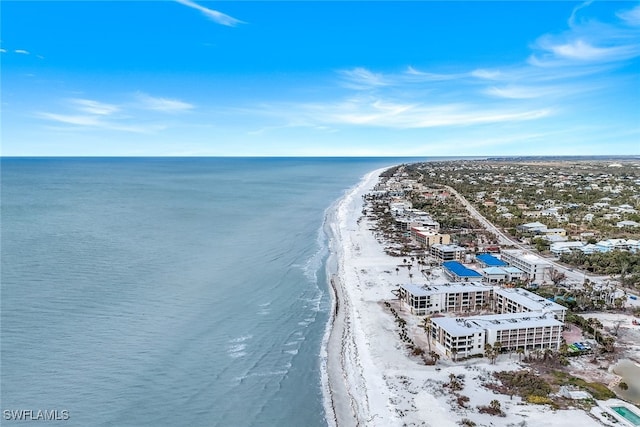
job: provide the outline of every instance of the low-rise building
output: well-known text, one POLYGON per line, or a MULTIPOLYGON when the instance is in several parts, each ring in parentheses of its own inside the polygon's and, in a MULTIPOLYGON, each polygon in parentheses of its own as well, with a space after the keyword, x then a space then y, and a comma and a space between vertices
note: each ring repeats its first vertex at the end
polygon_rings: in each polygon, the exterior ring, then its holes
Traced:
POLYGON ((550 245, 550 251, 554 254, 558 256, 564 253, 570 253, 571 251, 578 250, 584 247, 586 245, 580 241, 565 241, 563 242, 555 242, 550 245))
POLYGON ((483 281, 490 284, 497 285, 507 282, 507 272, 503 269, 499 267, 487 267, 483 269, 482 268, 481 273, 483 277, 483 281))
POLYGON ((456 355, 460 357, 466 357, 478 354, 483 354, 485 344, 494 345, 499 342, 503 349, 514 350, 521 348, 528 350, 543 349, 549 348, 555 350, 559 349, 561 343, 563 323, 549 315, 538 313, 519 313, 515 314, 502 314, 461 318, 450 318, 444 317, 431 319, 431 339, 435 342, 438 349, 448 356, 456 355))
POLYGON ((536 233, 541 233, 547 230, 547 226, 545 224, 538 222, 531 222, 533 223, 528 223, 520 225, 516 227, 519 230, 523 232, 536 233))
POLYGON ((450 234, 441 234, 437 232, 430 228, 422 227, 417 227, 413 226, 415 227, 411 227, 411 237, 414 242, 424 247, 429 247, 435 244, 450 244, 450 234))
POLYGON ((402 302, 408 305, 412 314, 419 315, 424 315, 430 313, 427 309, 427 302, 430 298, 430 294, 423 288, 417 285, 411 284, 405 284, 400 286, 399 293, 399 297, 402 302))
POLYGON ((462 281, 466 282, 476 280, 482 280, 482 275, 478 272, 465 266, 457 261, 447 261, 442 263, 445 273, 450 279, 457 282, 462 281))
POLYGON ((501 268, 507 273, 507 281, 512 283, 516 281, 521 281, 525 279, 526 278, 526 274, 521 270, 516 267, 509 266, 501 268))
POLYGON ((555 235, 556 236, 566 236, 567 234, 566 229, 562 228, 549 228, 542 232, 546 235, 549 236, 555 235))
POLYGON ((496 313, 515 313, 528 312, 551 313, 554 317, 563 322, 565 318, 566 307, 544 298, 538 295, 521 288, 503 289, 494 289, 494 309, 496 313))
POLYGON ((617 222, 616 226, 620 228, 629 227, 629 228, 633 228, 640 227, 640 223, 639 223, 635 221, 627 220, 623 220, 625 221, 621 221, 617 222))
POLYGON ((551 269, 551 264, 547 261, 535 255, 519 250, 503 250, 501 253, 501 258, 511 266, 516 267, 525 273, 528 280, 532 282, 544 282, 548 276, 551 269))
POLYGON ((504 267, 508 265, 507 263, 488 253, 484 253, 482 254, 477 254, 476 259, 479 263, 485 267, 504 267))
POLYGON ((453 244, 433 244, 430 248, 430 254, 439 261, 443 262, 455 260, 459 261, 463 259, 466 252, 466 249, 460 246, 453 244))

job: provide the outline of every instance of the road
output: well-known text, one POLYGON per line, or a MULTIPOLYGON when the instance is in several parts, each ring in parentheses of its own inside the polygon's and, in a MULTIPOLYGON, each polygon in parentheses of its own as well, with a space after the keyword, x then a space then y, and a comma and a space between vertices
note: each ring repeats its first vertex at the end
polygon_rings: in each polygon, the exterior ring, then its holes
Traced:
POLYGON ((449 186, 444 186, 448 191, 456 197, 473 217, 480 222, 483 227, 495 235, 500 245, 512 246, 529 254, 535 255, 545 259, 557 270, 565 274, 566 278, 566 282, 582 284, 587 277, 591 282, 600 283, 611 280, 610 276, 591 276, 581 270, 575 270, 558 263, 556 259, 542 256, 536 251, 532 251, 529 247, 514 239, 510 236, 506 234, 483 216, 466 198, 459 194, 456 190, 449 186))

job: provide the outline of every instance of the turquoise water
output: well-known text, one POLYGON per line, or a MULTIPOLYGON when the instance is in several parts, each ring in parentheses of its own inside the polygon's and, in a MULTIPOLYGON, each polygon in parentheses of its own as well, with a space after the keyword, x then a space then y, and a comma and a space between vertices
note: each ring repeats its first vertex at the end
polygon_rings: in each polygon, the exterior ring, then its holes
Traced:
MULTIPOLYGON (((408 159, 2 159, 1 286, 1 410, 46 410, 69 411, 64 426, 326 426, 320 382, 320 348, 330 305, 324 270, 327 246, 322 228, 326 209, 369 170, 398 163, 408 159)), ((28 425, 42 422, 12 422, 3 417, 2 425, 28 425)))
POLYGON ((634 425, 639 426, 640 426, 640 416, 639 416, 634 412, 626 407, 622 406, 623 407, 612 407, 610 408, 634 425))

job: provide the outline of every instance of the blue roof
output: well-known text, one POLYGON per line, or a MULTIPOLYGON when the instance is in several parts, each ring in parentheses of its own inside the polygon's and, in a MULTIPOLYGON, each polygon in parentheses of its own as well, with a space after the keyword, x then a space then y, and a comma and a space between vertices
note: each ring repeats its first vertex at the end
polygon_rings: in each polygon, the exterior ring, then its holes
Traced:
POLYGON ((477 259, 482 263, 489 267, 498 267, 507 266, 508 264, 490 254, 486 253, 484 254, 480 254, 476 255, 476 259, 477 259))
POLYGON ((464 266, 464 265, 457 261, 447 261, 442 264, 444 268, 445 268, 451 272, 455 275, 459 277, 482 277, 482 275, 476 271, 468 268, 464 266))

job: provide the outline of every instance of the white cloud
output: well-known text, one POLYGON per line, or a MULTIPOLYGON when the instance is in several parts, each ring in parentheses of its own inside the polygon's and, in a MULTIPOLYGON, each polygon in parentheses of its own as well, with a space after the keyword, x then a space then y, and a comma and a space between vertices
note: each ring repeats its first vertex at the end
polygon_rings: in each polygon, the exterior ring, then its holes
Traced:
POLYGON ((193 106, 181 101, 153 97, 143 94, 136 94, 136 102, 125 102, 118 104, 107 103, 90 99, 80 98, 66 99, 64 105, 67 111, 62 113, 56 112, 37 112, 36 117, 72 127, 67 130, 93 130, 97 129, 115 131, 141 133, 151 133, 160 131, 167 128, 166 122, 158 120, 156 111, 162 113, 183 111, 193 108, 193 106))
POLYGON ((640 26, 640 4, 634 8, 629 10, 618 12, 617 16, 622 20, 629 25, 634 26, 640 26))
POLYGON ((550 51, 558 57, 584 61, 614 61, 629 58, 635 56, 638 52, 638 47, 629 45, 625 46, 599 47, 594 46, 583 40, 579 39, 563 44, 544 43, 540 46, 544 49, 550 51))
POLYGON ((7 53, 7 50, 2 48, 0 48, 0 53, 7 53))
POLYGON ((514 99, 527 99, 536 98, 545 95, 537 88, 533 87, 525 88, 526 87, 511 86, 499 87, 493 86, 485 90, 485 93, 489 95, 501 98, 514 99))
POLYGON ((545 34, 538 38, 532 47, 534 52, 527 61, 530 65, 548 67, 561 67, 574 66, 589 63, 600 63, 604 64, 621 62, 640 56, 640 6, 616 13, 611 22, 604 22, 594 19, 586 19, 578 20, 576 14, 591 3, 587 2, 575 7, 569 21, 569 29, 563 33, 555 34, 545 34))
POLYGON ((432 81, 444 81, 451 80, 462 77, 464 76, 461 74, 446 74, 427 72, 418 70, 412 66, 408 66, 406 71, 406 75, 411 76, 415 76, 417 80, 432 81))
POLYGON ((345 86, 354 89, 366 89, 384 86, 391 84, 389 83, 382 74, 374 73, 362 67, 358 67, 350 70, 342 70, 338 72, 344 77, 346 82, 345 86))
POLYGON ((476 69, 471 72, 472 76, 477 78, 489 80, 495 80, 499 79, 504 76, 503 75, 500 71, 492 70, 480 69, 476 69))
POLYGON ((22 49, 18 49, 14 50, 14 53, 28 55, 31 53, 29 51, 22 49))
POLYGON ((589 0, 583 3, 582 3, 574 8, 568 20, 568 25, 573 28, 576 24, 576 17, 578 12, 582 9, 587 7, 591 4, 593 0, 589 0))
POLYGON ((60 114, 43 112, 37 114, 40 118, 68 125, 76 126, 79 130, 83 129, 92 130, 97 129, 123 132, 142 133, 154 133, 166 129, 167 125, 154 123, 146 124, 132 124, 113 121, 105 120, 100 116, 67 114, 60 114))
POLYGON ((85 115, 79 115, 61 114, 42 112, 37 115, 41 117, 49 120, 67 124, 77 125, 84 126, 101 126, 102 124, 99 118, 95 116, 85 115))
POLYGON ((583 94, 589 91, 599 90, 603 86, 596 84, 592 84, 588 86, 577 84, 564 84, 556 86, 536 85, 508 85, 501 86, 492 86, 485 89, 483 93, 493 97, 516 100, 519 99, 524 100, 528 99, 543 98, 547 99, 563 97, 575 94, 583 94))
POLYGON ((206 16, 215 22, 222 25, 233 27, 244 22, 225 14, 215 10, 207 8, 203 6, 197 4, 189 0, 175 0, 179 3, 186 6, 197 10, 201 12, 206 16))
POLYGON ((85 99, 71 99, 70 102, 75 105, 78 109, 82 111, 90 114, 101 115, 110 115, 120 110, 120 107, 112 104, 108 104, 97 101, 85 99))
POLYGON ((291 126, 303 126, 315 128, 325 126, 335 128, 341 125, 375 127, 394 129, 414 129, 440 127, 458 127, 478 124, 535 120, 548 116, 553 113, 551 109, 517 108, 506 106, 502 107, 457 103, 441 104, 407 103, 377 98, 356 97, 337 102, 298 104, 268 105, 252 112, 262 115, 281 118, 291 126))
POLYGON ((182 112, 190 110, 194 108, 193 105, 183 101, 165 98, 155 97, 142 93, 137 93, 136 96, 139 108, 170 113, 182 112))

